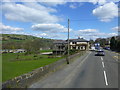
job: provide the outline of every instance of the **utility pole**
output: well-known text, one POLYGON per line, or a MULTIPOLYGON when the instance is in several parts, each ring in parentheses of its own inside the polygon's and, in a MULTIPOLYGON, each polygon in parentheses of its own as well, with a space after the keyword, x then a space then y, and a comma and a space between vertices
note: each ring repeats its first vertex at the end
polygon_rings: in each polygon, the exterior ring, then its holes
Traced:
POLYGON ((66 61, 67 61, 67 64, 69 64, 69 26, 70 20, 68 18, 68 53, 66 61))

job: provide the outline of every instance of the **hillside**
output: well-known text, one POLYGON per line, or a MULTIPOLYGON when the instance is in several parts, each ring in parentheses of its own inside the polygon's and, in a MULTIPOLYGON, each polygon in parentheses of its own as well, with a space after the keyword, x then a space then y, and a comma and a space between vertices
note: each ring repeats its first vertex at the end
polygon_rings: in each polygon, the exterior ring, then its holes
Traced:
POLYGON ((11 34, 2 34, 1 36, 0 34, 0 38, 2 41, 2 48, 7 49, 14 48, 12 47, 17 48, 22 48, 22 46, 28 42, 31 42, 36 40, 39 42, 37 43, 41 45, 39 46, 42 48, 50 48, 52 46, 53 42, 53 40, 51 39, 41 38, 29 35, 25 35, 11 34))
POLYGON ((12 34, 2 34, 2 37, 0 37, 2 40, 3 41, 18 41, 31 40, 39 38, 37 37, 28 35, 24 35, 12 34))

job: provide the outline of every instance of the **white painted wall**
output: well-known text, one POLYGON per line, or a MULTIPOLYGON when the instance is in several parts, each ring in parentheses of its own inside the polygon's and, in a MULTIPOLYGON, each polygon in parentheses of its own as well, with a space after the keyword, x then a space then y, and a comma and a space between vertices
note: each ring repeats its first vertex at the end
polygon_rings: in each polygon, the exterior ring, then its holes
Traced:
POLYGON ((77 42, 77 44, 87 44, 87 42, 77 42))

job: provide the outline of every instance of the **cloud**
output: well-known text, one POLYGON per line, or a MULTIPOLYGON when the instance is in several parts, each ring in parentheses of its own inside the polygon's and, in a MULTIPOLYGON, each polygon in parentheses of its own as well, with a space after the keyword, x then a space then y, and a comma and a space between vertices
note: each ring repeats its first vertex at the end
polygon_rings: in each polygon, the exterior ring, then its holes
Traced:
POLYGON ((113 27, 112 30, 116 31, 120 31, 120 27, 116 26, 117 27, 113 27))
POLYGON ((70 3, 69 7, 73 9, 75 9, 82 6, 83 5, 85 4, 81 2, 79 3, 73 2, 71 3, 70 3))
POLYGON ((70 4, 70 6, 69 7, 73 9, 77 8, 78 7, 74 4, 70 4))
POLYGON ((96 29, 84 29, 82 30, 77 30, 81 33, 94 33, 99 31, 96 29))
POLYGON ((108 3, 107 3, 98 7, 94 9, 92 13, 94 13, 92 14, 96 16, 101 20, 99 21, 108 22, 112 20, 112 19, 118 16, 118 8, 116 4, 112 2, 108 3))
MULTIPOLYGON (((77 37, 82 37, 88 40, 91 39, 95 40, 97 38, 105 38, 115 36, 117 36, 117 33, 107 33, 101 32, 97 29, 84 29, 82 30, 77 30, 72 33, 72 36, 77 37)), ((70 34, 70 36, 71 36, 71 35, 70 34)))
POLYGON ((74 5, 72 3, 69 7, 73 9, 78 8, 74 5))
POLYGON ((78 30, 72 31, 72 34, 69 35, 73 37, 73 38, 78 37, 82 37, 88 40, 91 39, 89 38, 95 39, 95 37, 99 37, 95 34, 100 32, 96 29, 82 29, 78 30))
POLYGON ((0 24, 0 29, 1 33, 5 33, 18 32, 25 30, 22 28, 13 27, 5 25, 1 23, 0 24))
POLYGON ((108 36, 111 36, 109 37, 113 36, 117 36, 119 34, 115 33, 108 33, 108 36))
MULTIPOLYGON (((34 26, 33 24, 31 28, 34 30, 44 32, 56 33, 63 32, 67 32, 68 29, 65 27, 59 24, 35 24, 34 26)), ((71 32, 71 29, 70 30, 71 32)))
POLYGON ((98 0, 98 4, 101 5, 105 4, 107 1, 105 0, 98 0))
MULTIPOLYGON (((63 20, 62 19, 62 18, 58 16, 57 16, 54 14, 58 11, 56 9, 52 8, 52 6, 61 5, 65 4, 66 2, 64 0, 60 1, 58 0, 55 2, 56 1, 52 2, 54 1, 44 2, 39 3, 37 2, 32 2, 26 3, 28 2, 22 2, 22 4, 10 3, 3 3, 2 8, 3 14, 8 20, 17 21, 27 22, 38 23, 55 23, 63 20), (51 8, 50 5, 47 4, 51 4, 51 8)), ((117 16, 117 5, 115 5, 115 4, 111 2, 111 3, 104 4, 104 5, 97 8, 93 10, 93 14, 98 17, 101 21, 109 21, 113 18, 117 16)), ((85 0, 87 1, 95 4, 98 3, 102 4, 106 2, 105 0, 85 0)), ((79 7, 77 5, 73 4, 70 5, 71 8, 74 8, 79 7)))
POLYGON ((54 6, 66 3, 67 2, 89 2, 95 4, 99 3, 102 4, 106 2, 119 2, 119 0, 2 0, 2 2, 41 2, 46 4, 47 5, 54 6))
POLYGON ((66 35, 62 33, 63 34, 55 33, 57 34, 49 33, 32 33, 32 36, 40 37, 53 39, 62 39, 66 40, 67 39, 67 35, 66 35))
MULTIPOLYGON (((37 33, 40 33, 35 36, 47 38, 58 39, 67 39, 67 36, 68 28, 67 28, 64 26, 60 24, 56 24, 58 23, 54 24, 53 23, 51 24, 36 24, 31 26, 32 30, 37 31, 39 32, 37 33)), ((70 29, 70 33, 73 33, 73 31, 74 30, 70 29)))
POLYGON ((25 3, 21 4, 9 3, 5 3, 2 5, 2 9, 3 13, 8 20, 18 21, 25 22, 40 23, 47 23, 52 22, 50 23, 58 22, 62 19, 61 18, 55 15, 52 14, 58 11, 57 10, 50 7, 46 7, 42 5, 37 3, 37 2, 33 3, 25 3))
POLYGON ((67 3, 66 1, 62 0, 56 0, 54 1, 50 0, 47 2, 40 2, 43 4, 48 6, 52 6, 63 5, 67 3))
POLYGON ((54 13, 52 12, 57 12, 57 10, 53 8, 42 5, 42 2, 39 3, 39 4, 36 2, 28 2, 30 3, 23 2, 23 4, 27 7, 32 8, 37 10, 41 10, 42 11, 43 10, 47 12, 54 13))
POLYGON ((47 36, 47 34, 45 33, 43 33, 39 35, 43 36, 47 36))
MULTIPOLYGON (((107 2, 109 2, 109 0, 85 0, 85 2, 89 2, 95 4, 102 5, 106 3, 107 2)), ((84 2, 84 1, 83 0, 83 2, 84 2)))

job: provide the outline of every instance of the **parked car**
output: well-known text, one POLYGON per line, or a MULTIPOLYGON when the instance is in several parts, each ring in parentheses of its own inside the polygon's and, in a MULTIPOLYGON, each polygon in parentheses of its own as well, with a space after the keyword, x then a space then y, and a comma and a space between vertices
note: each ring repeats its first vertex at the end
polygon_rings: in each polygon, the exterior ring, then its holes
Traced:
POLYGON ((105 56, 105 54, 103 50, 98 50, 97 52, 96 50, 95 56, 105 56))
POLYGON ((110 47, 104 47, 105 50, 110 50, 110 47))

